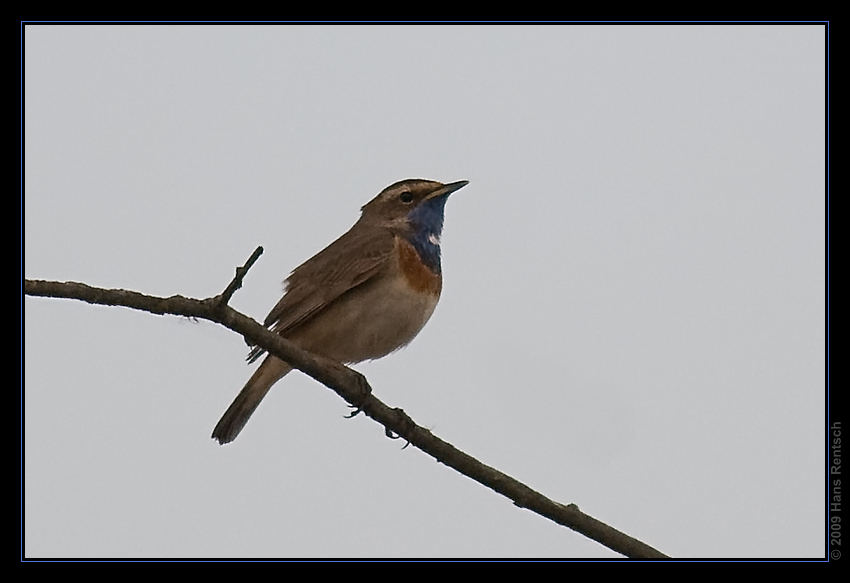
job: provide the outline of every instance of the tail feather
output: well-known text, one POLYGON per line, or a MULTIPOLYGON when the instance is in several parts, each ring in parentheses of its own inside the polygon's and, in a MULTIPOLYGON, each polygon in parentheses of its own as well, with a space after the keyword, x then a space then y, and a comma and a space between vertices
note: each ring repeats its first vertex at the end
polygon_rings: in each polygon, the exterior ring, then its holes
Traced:
POLYGON ((250 417, 272 386, 276 382, 292 369, 290 365, 273 356, 268 356, 254 373, 218 422, 212 433, 212 438, 216 439, 222 445, 233 441, 245 425, 250 417))

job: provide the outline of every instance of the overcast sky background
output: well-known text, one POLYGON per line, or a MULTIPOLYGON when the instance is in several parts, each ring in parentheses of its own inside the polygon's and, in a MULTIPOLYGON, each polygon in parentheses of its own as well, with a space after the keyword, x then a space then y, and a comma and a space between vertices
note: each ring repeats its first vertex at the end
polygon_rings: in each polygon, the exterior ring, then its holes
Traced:
MULTIPOLYGON (((25 277, 205 298, 220 292, 258 244, 266 249, 231 305, 261 321, 275 303, 288 272, 351 227, 364 203, 386 186, 405 177, 471 182, 447 203, 443 247, 443 297, 429 324, 406 350, 361 366, 377 396, 461 449, 562 503, 576 503, 583 511, 676 557, 819 557, 825 554, 825 166, 825 28, 809 26, 27 26, 25 32, 25 277)), ((25 298, 24 541, 28 557, 615 557, 616 553, 528 511, 396 440, 367 418, 343 419, 349 408, 334 393, 296 371, 276 386, 235 442, 221 448, 208 435, 251 372, 242 338, 214 324, 56 299, 25 298)))

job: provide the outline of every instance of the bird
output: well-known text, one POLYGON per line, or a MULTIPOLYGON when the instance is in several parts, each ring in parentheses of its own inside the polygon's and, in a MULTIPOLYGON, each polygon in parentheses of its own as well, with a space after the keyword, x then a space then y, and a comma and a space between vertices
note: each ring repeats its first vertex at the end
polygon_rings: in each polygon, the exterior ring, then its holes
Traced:
MULTIPOLYGON (((441 252, 440 239, 443 227, 445 203, 450 195, 468 184, 466 180, 449 183, 420 179, 405 179, 388 186, 361 208, 361 216, 351 228, 321 251, 294 269, 284 282, 284 294, 265 319, 264 325, 305 350, 348 364, 381 358, 407 345, 420 331, 434 312, 442 290, 441 252)), ((293 369, 288 363, 272 355, 268 354, 215 426, 211 437, 223 445, 233 441, 274 384, 293 369)), ((266 352, 255 346, 247 357, 253 363, 266 352)))

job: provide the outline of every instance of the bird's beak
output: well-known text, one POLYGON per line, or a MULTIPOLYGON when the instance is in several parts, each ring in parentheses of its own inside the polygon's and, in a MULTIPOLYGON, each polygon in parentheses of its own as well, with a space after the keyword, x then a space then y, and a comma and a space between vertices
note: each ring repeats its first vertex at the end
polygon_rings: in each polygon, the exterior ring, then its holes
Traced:
POLYGON ((434 191, 426 196, 423 200, 426 200, 441 196, 448 195, 454 192, 467 185, 469 181, 463 180, 459 181, 442 185, 434 191))

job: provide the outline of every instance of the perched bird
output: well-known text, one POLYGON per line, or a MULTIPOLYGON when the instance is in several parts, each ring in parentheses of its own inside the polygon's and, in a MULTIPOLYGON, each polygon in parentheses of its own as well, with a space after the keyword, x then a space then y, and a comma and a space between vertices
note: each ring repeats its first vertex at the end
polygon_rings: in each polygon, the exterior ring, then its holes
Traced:
MULTIPOLYGON (((445 204, 449 195, 469 183, 465 180, 448 184, 420 179, 407 179, 387 187, 363 207, 360 219, 343 235, 294 270, 285 281, 285 293, 263 322, 267 327, 306 350, 348 364, 380 358, 408 344, 428 321, 439 299, 442 286, 440 243, 445 204)), ((237 396, 215 427, 211 436, 223 445, 235 439, 270 388, 293 368, 275 356, 268 355, 237 396)), ((265 351, 256 346, 248 356, 251 363, 265 351)))

